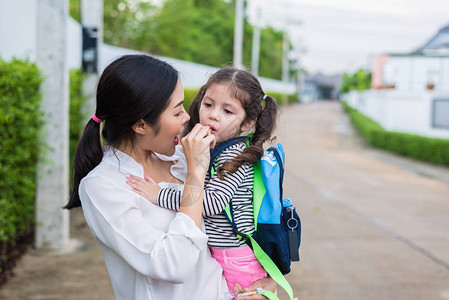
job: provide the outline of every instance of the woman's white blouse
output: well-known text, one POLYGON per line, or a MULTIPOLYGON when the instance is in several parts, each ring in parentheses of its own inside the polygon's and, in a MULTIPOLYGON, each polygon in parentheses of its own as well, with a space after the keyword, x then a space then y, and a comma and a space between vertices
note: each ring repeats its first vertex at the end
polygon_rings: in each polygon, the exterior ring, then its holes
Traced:
MULTIPOLYGON (((186 215, 158 207, 132 191, 130 186, 126 184, 126 176, 133 175, 143 177, 144 173, 143 167, 130 157, 116 149, 109 147, 105 152, 102 162, 81 181, 79 192, 85 217, 95 239, 102 250, 106 266, 110 276, 116 299, 155 299, 159 300, 178 299, 225 299, 227 290, 221 267, 210 255, 207 246, 207 237, 203 230, 198 229, 191 218, 186 215)), ((178 146, 175 155, 163 159, 179 161, 171 170, 176 177, 173 168, 185 169, 182 150, 178 146)), ((161 183, 160 187, 175 187, 182 189, 180 184, 161 183)))

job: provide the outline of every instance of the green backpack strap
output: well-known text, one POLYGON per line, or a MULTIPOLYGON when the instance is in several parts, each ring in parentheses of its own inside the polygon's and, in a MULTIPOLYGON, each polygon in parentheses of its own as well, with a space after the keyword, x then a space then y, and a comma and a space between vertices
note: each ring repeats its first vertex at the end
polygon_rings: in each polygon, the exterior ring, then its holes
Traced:
MULTIPOLYGON (((262 249, 254 239, 248 234, 244 234, 251 242, 252 247, 255 255, 258 260, 262 266, 274 281, 285 290, 291 300, 293 300, 293 291, 290 285, 278 268, 271 259, 262 249)), ((276 298, 272 298, 268 297, 270 299, 278 299, 278 297, 268 290, 264 292, 270 292, 276 298)))

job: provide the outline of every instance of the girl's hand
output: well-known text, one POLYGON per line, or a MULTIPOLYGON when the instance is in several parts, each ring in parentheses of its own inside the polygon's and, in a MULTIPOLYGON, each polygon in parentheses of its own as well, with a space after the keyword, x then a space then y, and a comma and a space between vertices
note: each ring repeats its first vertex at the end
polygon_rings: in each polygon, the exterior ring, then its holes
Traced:
POLYGON ((210 162, 210 149, 215 147, 215 136, 210 132, 210 128, 207 126, 203 126, 198 123, 194 127, 189 134, 181 139, 181 143, 185 154, 188 166, 188 171, 199 172, 205 176, 208 167, 210 162))
POLYGON ((156 182, 151 178, 147 176, 146 175, 144 180, 143 178, 137 176, 131 175, 126 178, 127 179, 126 183, 131 186, 133 191, 142 196, 153 203, 157 205, 157 199, 160 188, 156 182))
POLYGON ((236 299, 241 300, 266 300, 265 296, 260 295, 240 296, 239 298, 238 293, 241 292, 249 292, 257 290, 255 289, 259 287, 260 287, 264 290, 269 290, 273 292, 274 293, 277 287, 277 283, 270 277, 266 277, 268 278, 263 278, 255 282, 251 285, 246 288, 242 289, 242 287, 237 282, 234 287, 234 291, 237 296, 236 299))

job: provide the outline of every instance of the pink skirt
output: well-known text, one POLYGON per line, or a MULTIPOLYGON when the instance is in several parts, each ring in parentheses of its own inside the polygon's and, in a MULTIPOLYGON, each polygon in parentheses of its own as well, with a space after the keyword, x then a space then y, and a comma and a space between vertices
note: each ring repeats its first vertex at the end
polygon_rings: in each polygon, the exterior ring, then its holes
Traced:
POLYGON ((228 249, 211 248, 212 256, 220 264, 223 269, 223 274, 227 282, 230 293, 235 296, 233 288, 236 283, 238 283, 244 288, 250 285, 260 279, 267 277, 267 273, 256 258, 252 249, 248 246, 237 248, 226 248, 228 249))

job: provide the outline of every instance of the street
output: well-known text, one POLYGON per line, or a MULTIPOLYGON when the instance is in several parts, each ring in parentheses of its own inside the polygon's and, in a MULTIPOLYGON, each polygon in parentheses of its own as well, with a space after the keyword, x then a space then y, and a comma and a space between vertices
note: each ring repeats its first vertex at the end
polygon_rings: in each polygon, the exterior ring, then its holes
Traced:
MULTIPOLYGON (((346 299, 449 299, 449 192, 448 169, 411 161, 368 148, 353 130, 339 102, 324 102, 284 107, 278 131, 279 142, 284 144, 286 155, 286 164, 284 196, 292 198, 302 219, 302 241, 300 251, 301 261, 293 263, 293 270, 287 277, 299 299, 346 299)), ((281 292, 282 299, 287 299, 285 295, 281 292)))

